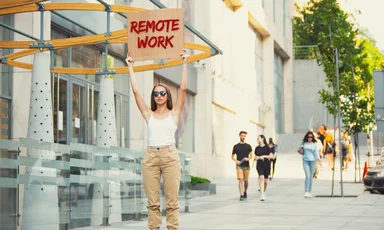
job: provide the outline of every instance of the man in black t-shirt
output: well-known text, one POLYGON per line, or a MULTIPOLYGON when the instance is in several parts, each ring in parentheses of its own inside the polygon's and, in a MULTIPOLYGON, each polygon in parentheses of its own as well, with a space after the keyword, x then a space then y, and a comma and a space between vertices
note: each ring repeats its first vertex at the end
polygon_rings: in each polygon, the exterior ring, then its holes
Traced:
POLYGON ((249 144, 245 143, 245 139, 248 132, 242 131, 239 133, 240 141, 238 144, 234 145, 232 153, 232 160, 236 162, 237 180, 238 178, 239 184, 240 200, 242 200, 247 197, 248 180, 250 169, 249 161, 251 160, 252 154, 252 148, 249 144))

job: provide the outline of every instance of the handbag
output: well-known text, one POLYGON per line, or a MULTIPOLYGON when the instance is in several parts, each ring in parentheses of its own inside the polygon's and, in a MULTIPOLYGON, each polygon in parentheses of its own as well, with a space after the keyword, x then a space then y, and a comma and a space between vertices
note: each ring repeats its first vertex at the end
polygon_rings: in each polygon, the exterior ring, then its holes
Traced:
POLYGON ((304 154, 304 152, 303 147, 302 147, 298 149, 298 153, 302 155, 304 154))

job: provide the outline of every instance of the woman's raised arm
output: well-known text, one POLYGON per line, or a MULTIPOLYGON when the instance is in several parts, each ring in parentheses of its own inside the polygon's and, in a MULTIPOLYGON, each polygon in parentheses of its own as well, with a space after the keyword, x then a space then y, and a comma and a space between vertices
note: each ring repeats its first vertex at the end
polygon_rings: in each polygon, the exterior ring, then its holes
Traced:
POLYGON ((183 50, 183 51, 180 55, 183 61, 184 61, 182 69, 182 75, 180 87, 180 90, 177 102, 175 108, 174 112, 175 112, 177 119, 177 123, 178 123, 180 115, 182 114, 183 109, 186 97, 187 83, 187 60, 189 56, 186 50, 183 50))
POLYGON ((139 92, 137 85, 136 80, 133 69, 134 60, 130 57, 129 52, 127 55, 126 62, 128 66, 129 70, 130 82, 133 94, 135 98, 136 103, 142 115, 147 122, 150 116, 151 110, 146 104, 143 98, 139 92))

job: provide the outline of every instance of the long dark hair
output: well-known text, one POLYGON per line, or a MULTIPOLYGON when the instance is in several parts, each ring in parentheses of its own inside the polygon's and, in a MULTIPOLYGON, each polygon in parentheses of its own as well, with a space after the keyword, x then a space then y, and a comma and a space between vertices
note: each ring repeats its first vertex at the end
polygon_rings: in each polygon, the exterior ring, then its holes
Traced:
POLYGON ((154 111, 157 109, 157 104, 154 99, 153 93, 156 87, 159 86, 163 87, 166 91, 167 95, 167 108, 170 110, 174 109, 173 108, 172 96, 170 91, 168 87, 166 85, 159 83, 154 86, 151 93, 151 110, 154 111))
POLYGON ((264 145, 268 146, 268 144, 264 135, 259 135, 259 137, 263 139, 263 141, 264 145))
POLYGON ((313 132, 310 131, 308 132, 307 133, 304 137, 303 142, 308 142, 308 136, 311 135, 313 136, 312 141, 314 143, 318 141, 316 140, 314 135, 313 132))
POLYGON ((269 145, 271 145, 275 146, 275 142, 274 144, 273 140, 271 136, 269 139, 269 145))

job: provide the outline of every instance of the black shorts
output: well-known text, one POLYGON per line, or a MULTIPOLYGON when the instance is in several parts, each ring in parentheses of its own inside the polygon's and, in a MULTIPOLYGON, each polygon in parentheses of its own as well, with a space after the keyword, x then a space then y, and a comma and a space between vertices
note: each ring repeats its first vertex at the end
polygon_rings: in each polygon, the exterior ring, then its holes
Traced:
POLYGON ((342 149, 342 156, 344 160, 345 160, 348 153, 348 150, 346 149, 342 149))
POLYGON ((328 143, 326 146, 326 154, 332 154, 334 153, 333 149, 334 151, 334 147, 330 147, 328 143))
POLYGON ((271 161, 269 160, 265 160, 263 161, 258 161, 257 164, 256 168, 259 175, 260 176, 264 176, 264 178, 268 179, 270 174, 271 168, 271 161))

